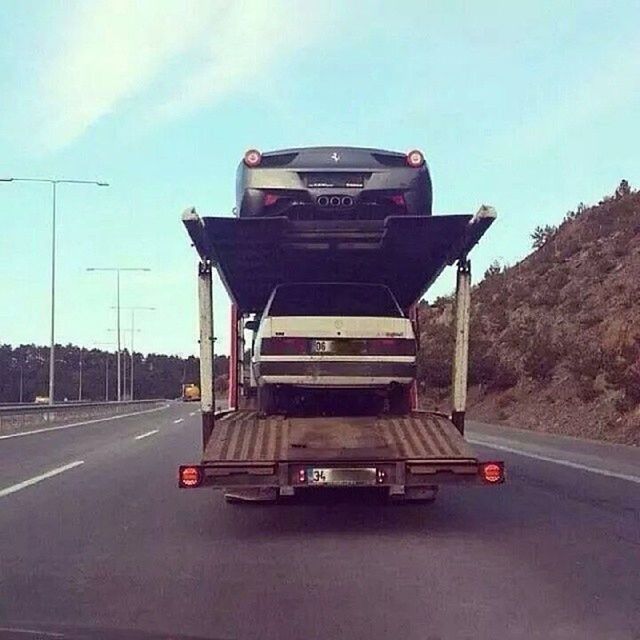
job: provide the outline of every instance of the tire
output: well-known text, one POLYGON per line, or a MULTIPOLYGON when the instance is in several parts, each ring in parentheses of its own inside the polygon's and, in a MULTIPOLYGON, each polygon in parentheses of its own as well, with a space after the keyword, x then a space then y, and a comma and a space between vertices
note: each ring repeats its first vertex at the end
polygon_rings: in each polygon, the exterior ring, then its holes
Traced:
POLYGON ((389 410, 392 415, 406 415, 410 413, 411 409, 411 395, 409 386, 399 386, 392 389, 389 393, 389 410))
POLYGON ((274 415, 277 411, 277 396, 275 386, 266 384, 258 387, 258 409, 261 414, 266 415, 274 415))

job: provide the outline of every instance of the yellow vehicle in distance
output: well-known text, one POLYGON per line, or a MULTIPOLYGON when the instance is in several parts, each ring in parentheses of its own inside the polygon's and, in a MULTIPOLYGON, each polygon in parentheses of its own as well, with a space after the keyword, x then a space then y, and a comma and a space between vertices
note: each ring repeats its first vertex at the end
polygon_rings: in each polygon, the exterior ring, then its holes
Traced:
POLYGON ((200 401, 200 389, 198 385, 191 383, 187 384, 182 384, 182 399, 184 402, 195 401, 200 401))

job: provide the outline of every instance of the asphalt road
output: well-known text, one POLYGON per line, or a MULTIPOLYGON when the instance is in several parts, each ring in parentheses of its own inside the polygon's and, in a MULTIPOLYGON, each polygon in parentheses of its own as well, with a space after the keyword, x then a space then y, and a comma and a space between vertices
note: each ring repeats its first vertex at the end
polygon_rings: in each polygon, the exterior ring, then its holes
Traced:
POLYGON ((275 640, 352 638, 453 639, 640 639, 640 490, 637 452, 534 438, 476 427, 471 438, 490 442, 499 449, 477 446, 485 458, 504 458, 508 465, 508 483, 498 488, 444 488, 434 505, 389 505, 367 494, 345 494, 338 503, 320 497, 279 505, 229 505, 211 490, 179 491, 176 486, 177 463, 198 460, 200 435, 196 406, 175 403, 163 410, 54 432, 0 440, 0 626, 28 628, 29 623, 62 623, 87 627, 121 628, 208 637, 275 640), (617 455, 628 479, 612 476, 617 455), (567 460, 569 465, 549 461, 557 457, 567 460))

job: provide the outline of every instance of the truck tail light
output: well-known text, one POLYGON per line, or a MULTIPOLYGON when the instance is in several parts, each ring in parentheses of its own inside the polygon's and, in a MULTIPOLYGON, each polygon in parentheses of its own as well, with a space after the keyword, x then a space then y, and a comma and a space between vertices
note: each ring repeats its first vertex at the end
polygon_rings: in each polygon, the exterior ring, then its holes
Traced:
POLYGON ((204 476, 202 467, 193 465, 179 466, 179 488, 194 488, 199 486, 202 484, 204 476))
POLYGON ((245 152, 243 160, 245 164, 249 167, 254 167, 258 166, 261 162, 262 158, 261 154, 258 150, 254 149, 250 149, 245 152))
POLYGON ((264 338, 261 343, 260 353, 263 355, 303 355, 308 353, 308 340, 304 338, 297 338, 278 337, 274 338, 264 338))
POLYGON ((367 355, 403 355, 410 356, 416 354, 416 344, 414 339, 400 338, 381 338, 379 339, 368 339, 366 342, 366 351, 367 355))
POLYGON ((503 483, 505 479, 504 468, 504 463, 500 461, 494 461, 488 462, 481 463, 479 469, 480 475, 484 482, 491 484, 503 483))
POLYGON ((424 164, 424 157, 421 151, 416 149, 411 151, 407 153, 406 159, 407 163, 410 167, 418 168, 424 164))

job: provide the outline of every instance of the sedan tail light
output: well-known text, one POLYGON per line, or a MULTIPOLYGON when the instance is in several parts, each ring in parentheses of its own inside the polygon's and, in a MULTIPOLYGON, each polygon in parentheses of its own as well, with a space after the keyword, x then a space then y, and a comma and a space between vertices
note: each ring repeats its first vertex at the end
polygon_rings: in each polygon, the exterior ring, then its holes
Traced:
POLYGON ((308 353, 308 339, 302 338, 274 337, 276 338, 264 338, 261 343, 260 353, 263 355, 303 355, 308 353))
POLYGON ((416 354, 416 345, 415 340, 404 338, 382 338, 380 339, 370 339, 366 340, 366 353, 369 355, 403 355, 410 356, 416 354))

